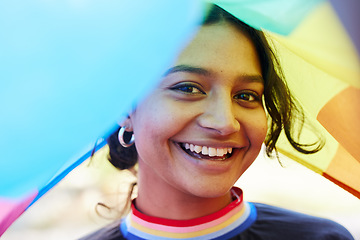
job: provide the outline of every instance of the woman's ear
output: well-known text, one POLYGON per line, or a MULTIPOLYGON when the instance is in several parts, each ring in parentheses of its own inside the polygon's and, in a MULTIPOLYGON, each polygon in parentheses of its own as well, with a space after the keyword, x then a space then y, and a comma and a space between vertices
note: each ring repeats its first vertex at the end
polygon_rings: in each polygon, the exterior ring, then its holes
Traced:
POLYGON ((122 127, 126 127, 125 128, 127 132, 132 132, 133 130, 133 126, 131 118, 131 116, 129 115, 118 124, 122 127))

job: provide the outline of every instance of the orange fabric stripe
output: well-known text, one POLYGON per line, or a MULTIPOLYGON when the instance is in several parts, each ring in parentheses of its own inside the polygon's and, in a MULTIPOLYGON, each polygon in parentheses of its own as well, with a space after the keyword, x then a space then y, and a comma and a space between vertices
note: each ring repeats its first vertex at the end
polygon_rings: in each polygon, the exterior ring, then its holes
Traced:
POLYGON ((337 150, 331 162, 326 170, 322 175, 337 184, 344 189, 349 191, 351 193, 360 198, 360 163, 347 152, 345 148, 339 145, 337 150))
POLYGON ((355 196, 360 199, 360 192, 339 181, 336 179, 325 173, 323 173, 322 176, 326 178, 342 188, 355 196))
POLYGON ((339 93, 330 100, 320 111, 317 117, 318 120, 333 137, 360 163, 360 126, 359 122, 360 118, 360 89, 350 86, 339 93))

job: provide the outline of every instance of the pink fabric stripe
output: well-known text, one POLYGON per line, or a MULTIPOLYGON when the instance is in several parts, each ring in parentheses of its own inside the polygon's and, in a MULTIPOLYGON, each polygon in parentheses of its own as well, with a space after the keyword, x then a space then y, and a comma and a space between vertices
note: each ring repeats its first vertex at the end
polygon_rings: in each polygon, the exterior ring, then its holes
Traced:
POLYGON ((145 221, 138 217, 134 215, 131 215, 131 220, 147 228, 148 228, 161 231, 177 233, 185 233, 194 232, 202 230, 211 228, 227 220, 240 211, 244 207, 244 203, 242 201, 239 205, 234 208, 231 209, 233 210, 224 215, 219 218, 209 222, 193 226, 182 227, 178 226, 179 227, 173 226, 168 226, 161 224, 153 223, 145 221))
POLYGON ((38 192, 39 191, 36 191, 21 199, 12 199, 0 198, 0 237, 10 226, 26 209, 35 198, 37 196, 38 192))

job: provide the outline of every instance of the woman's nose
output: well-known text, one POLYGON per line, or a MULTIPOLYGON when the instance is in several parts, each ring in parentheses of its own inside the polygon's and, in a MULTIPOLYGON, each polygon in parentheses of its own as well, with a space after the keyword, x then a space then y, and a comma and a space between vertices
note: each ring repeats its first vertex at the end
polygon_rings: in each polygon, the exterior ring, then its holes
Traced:
POLYGON ((231 134, 240 130, 240 123, 237 119, 235 115, 234 109, 233 102, 231 97, 224 95, 226 96, 218 96, 208 100, 204 107, 203 112, 198 118, 198 123, 201 127, 215 131, 222 135, 227 135, 231 134))

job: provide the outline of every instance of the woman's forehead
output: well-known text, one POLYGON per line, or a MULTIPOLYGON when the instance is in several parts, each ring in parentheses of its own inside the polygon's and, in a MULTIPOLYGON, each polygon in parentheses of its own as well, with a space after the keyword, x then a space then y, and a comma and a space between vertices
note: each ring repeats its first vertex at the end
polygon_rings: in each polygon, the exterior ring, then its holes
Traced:
POLYGON ((202 27, 194 38, 180 54, 175 63, 172 67, 172 71, 187 70, 202 72, 204 74, 211 72, 232 72, 238 75, 261 75, 261 68, 256 49, 250 38, 239 30, 230 24, 224 23, 219 24, 206 25, 202 27))

